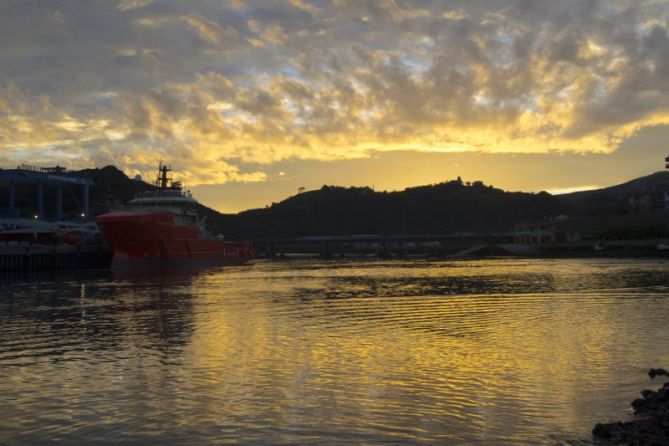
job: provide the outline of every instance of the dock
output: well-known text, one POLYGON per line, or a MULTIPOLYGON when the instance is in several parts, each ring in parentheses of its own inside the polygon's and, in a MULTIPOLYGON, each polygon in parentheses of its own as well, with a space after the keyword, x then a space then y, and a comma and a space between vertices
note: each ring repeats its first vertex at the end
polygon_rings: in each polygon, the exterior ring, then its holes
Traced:
POLYGON ((76 246, 67 245, 55 246, 36 245, 25 243, 8 242, 0 244, 0 271, 26 271, 80 269, 92 269, 109 268, 114 253, 108 247, 99 245, 95 246, 86 245, 76 246))
POLYGON ((82 240, 74 244, 68 244, 61 240, 63 231, 62 226, 69 223, 75 227, 91 221, 90 204, 90 189, 94 184, 90 176, 67 172, 65 168, 60 166, 44 168, 26 165, 22 165, 14 169, 0 169, 0 188, 4 189, 1 194, 7 197, 7 208, 0 211, 0 272, 90 269, 109 268, 114 253, 99 241, 82 240), (17 205, 17 186, 23 183, 24 191, 23 204, 29 203, 25 198, 25 192, 34 192, 34 204, 29 204, 27 209, 21 210, 17 205), (68 190, 72 195, 77 207, 76 212, 69 210, 68 215, 63 212, 63 198, 64 190, 68 190), (54 203, 45 203, 45 192, 46 188, 53 188, 54 203), (39 236, 44 235, 54 235, 46 240, 39 236), (57 225, 48 226, 54 221, 61 224, 57 225), (76 195, 73 190, 82 191, 76 195), (47 216, 47 210, 52 211, 47 216))

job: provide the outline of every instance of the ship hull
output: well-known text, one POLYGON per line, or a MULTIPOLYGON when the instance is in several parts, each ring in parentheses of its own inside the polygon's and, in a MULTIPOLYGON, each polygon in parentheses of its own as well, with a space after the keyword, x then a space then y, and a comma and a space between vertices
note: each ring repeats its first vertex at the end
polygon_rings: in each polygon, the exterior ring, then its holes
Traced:
POLYGON ((252 244, 247 242, 232 242, 215 239, 201 239, 195 226, 182 226, 175 224, 174 214, 167 212, 163 213, 149 212, 128 212, 106 213, 98 217, 97 221, 106 243, 114 250, 113 265, 141 265, 145 266, 184 265, 236 265, 245 263, 251 260, 254 253, 252 244))

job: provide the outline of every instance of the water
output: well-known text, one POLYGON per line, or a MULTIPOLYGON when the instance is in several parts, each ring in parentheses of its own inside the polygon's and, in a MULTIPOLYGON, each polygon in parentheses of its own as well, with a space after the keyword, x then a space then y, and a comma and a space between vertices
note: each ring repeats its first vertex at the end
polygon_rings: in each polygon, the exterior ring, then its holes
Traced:
POLYGON ((645 375, 648 367, 669 366, 669 262, 638 260, 490 260, 459 262, 399 261, 260 261, 245 267, 132 275, 120 272, 96 272, 3 278, 0 312, 0 445, 78 444, 488 444, 577 444, 591 441, 590 431, 595 423, 630 416, 629 403, 643 387, 659 387, 645 375))

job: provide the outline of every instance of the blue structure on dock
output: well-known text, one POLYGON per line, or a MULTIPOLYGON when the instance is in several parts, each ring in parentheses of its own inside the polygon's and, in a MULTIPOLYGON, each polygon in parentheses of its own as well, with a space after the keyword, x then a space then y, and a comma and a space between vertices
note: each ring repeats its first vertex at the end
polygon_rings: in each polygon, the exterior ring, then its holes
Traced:
POLYGON ((36 218, 45 219, 44 204, 44 187, 56 187, 56 193, 55 220, 61 220, 63 216, 63 186, 77 186, 81 187, 83 197, 82 210, 84 218, 90 218, 90 188, 94 183, 90 178, 68 173, 64 167, 38 168, 33 166, 23 165, 13 169, 0 169, 0 182, 7 184, 9 189, 8 202, 8 218, 19 218, 19 211, 16 207, 16 185, 20 183, 27 183, 36 186, 36 207, 37 211, 36 218))

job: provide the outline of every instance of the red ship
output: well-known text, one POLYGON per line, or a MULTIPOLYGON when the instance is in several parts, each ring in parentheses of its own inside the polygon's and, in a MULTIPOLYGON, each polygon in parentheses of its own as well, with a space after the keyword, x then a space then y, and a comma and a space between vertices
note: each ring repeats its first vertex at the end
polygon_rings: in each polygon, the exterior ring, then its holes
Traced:
POLYGON ((233 265, 245 263, 254 256, 254 248, 250 242, 240 242, 224 241, 221 236, 213 237, 206 231, 203 220, 199 219, 196 209, 197 202, 189 192, 183 192, 181 182, 173 182, 168 174, 172 169, 160 163, 156 190, 142 193, 129 202, 126 209, 101 215, 96 219, 106 242, 114 251, 114 264, 133 263, 138 262, 144 264, 175 264, 233 265))

